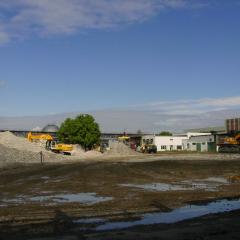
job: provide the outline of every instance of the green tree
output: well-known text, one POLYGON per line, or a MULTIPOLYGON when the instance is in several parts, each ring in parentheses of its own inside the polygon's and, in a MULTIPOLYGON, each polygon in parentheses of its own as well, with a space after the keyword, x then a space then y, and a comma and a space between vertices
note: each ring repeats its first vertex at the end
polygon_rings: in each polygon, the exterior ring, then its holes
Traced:
POLYGON ((164 131, 160 132, 159 136, 172 136, 172 133, 168 131, 164 131))
POLYGON ((59 130, 57 134, 59 140, 65 143, 76 144, 80 144, 85 150, 90 149, 92 149, 94 145, 99 143, 100 141, 101 132, 100 132, 98 123, 96 123, 94 118, 90 115, 86 114, 81 114, 74 119, 68 118, 62 123, 59 130))

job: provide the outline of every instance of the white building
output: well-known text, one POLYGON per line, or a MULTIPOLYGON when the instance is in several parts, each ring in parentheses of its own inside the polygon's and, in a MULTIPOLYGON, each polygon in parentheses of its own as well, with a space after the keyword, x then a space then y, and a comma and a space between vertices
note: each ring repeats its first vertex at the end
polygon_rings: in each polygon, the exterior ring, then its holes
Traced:
POLYGON ((142 145, 147 144, 153 144, 157 146, 157 150, 158 152, 163 151, 173 151, 190 150, 188 147, 188 140, 195 136, 202 136, 209 135, 209 133, 200 133, 188 132, 190 133, 179 134, 171 136, 165 136, 147 135, 142 137, 142 145))
POLYGON ((187 136, 162 136, 148 135, 142 137, 142 144, 153 144, 157 146, 157 150, 158 152, 163 151, 178 151, 182 150, 183 146, 182 145, 182 141, 185 139, 187 139, 187 136))

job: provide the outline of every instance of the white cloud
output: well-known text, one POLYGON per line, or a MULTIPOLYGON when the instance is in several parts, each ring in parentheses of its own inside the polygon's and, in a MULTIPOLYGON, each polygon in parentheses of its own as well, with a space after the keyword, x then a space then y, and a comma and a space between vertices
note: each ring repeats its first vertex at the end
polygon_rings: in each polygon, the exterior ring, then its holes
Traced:
POLYGON ((0 30, 0 44, 3 44, 9 42, 10 38, 9 34, 8 34, 5 32, 0 30))
POLYGON ((145 110, 153 110, 160 114, 165 113, 165 114, 178 115, 180 114, 185 115, 185 114, 190 115, 199 114, 208 112, 213 111, 225 110, 231 108, 240 108, 240 96, 233 96, 235 97, 215 98, 208 98, 193 100, 189 100, 167 101, 162 101, 146 104, 136 106, 132 106, 137 109, 141 108, 145 110))
POLYGON ((31 131, 42 131, 42 128, 38 126, 33 128, 32 127, 31 131))
POLYGON ((28 35, 35 34, 43 36, 47 35, 66 34, 72 34, 80 31, 84 29, 102 29, 115 27, 121 24, 127 24, 137 22, 141 22, 157 14, 163 9, 170 8, 183 8, 196 6, 200 7, 201 0, 116 0, 10 0, 0 0, 0 43, 4 43, 7 42, 13 38, 24 38, 28 35))

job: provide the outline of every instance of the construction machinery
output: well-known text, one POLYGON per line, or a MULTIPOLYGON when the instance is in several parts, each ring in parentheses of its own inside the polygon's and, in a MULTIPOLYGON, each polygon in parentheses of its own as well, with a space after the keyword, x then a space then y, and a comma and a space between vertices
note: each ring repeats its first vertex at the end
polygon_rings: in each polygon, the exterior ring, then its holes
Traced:
POLYGON ((53 140, 53 137, 49 134, 35 134, 33 135, 30 131, 27 135, 27 139, 31 142, 33 142, 37 141, 37 142, 42 140, 45 141, 49 140, 53 140))
POLYGON ((27 136, 27 139, 31 142, 41 142, 45 143, 45 147, 46 149, 55 153, 60 153, 66 155, 71 155, 71 151, 73 150, 73 146, 70 144, 64 144, 59 142, 57 138, 55 138, 49 134, 32 134, 30 131, 27 136))
POLYGON ((49 150, 50 150, 55 153, 61 153, 65 155, 71 155, 71 151, 73 150, 73 146, 71 144, 67 144, 59 143, 58 140, 47 140, 46 143, 46 149, 49 150))
POLYGON ((119 142, 124 142, 125 143, 129 142, 130 138, 130 137, 126 135, 128 134, 124 131, 122 136, 119 136, 118 139, 119 142))
POLYGON ((143 144, 141 147, 141 152, 144 153, 149 153, 150 154, 157 153, 157 146, 153 144, 143 144))
POLYGON ((124 142, 129 141, 130 137, 126 136, 120 136, 119 138, 118 136, 118 141, 124 142))
POLYGON ((238 134, 232 137, 228 137, 224 138, 224 142, 222 144, 218 144, 218 152, 223 153, 240 153, 240 133, 238 133, 238 134))

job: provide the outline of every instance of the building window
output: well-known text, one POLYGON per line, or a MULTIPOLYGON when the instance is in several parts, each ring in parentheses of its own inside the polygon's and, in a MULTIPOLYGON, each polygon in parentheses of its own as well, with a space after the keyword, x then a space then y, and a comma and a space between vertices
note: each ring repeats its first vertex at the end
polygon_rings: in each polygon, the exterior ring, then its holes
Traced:
POLYGON ((166 146, 164 145, 162 145, 161 148, 161 150, 166 150, 166 146))
POLYGON ((149 143, 150 141, 150 144, 153 144, 153 139, 150 139, 149 143))
POLYGON ((207 143, 203 142, 202 145, 205 145, 207 143))
MULTIPOLYGON (((182 146, 180 145, 178 145, 177 148, 177 150, 182 150, 182 146)), ((188 146, 189 148, 189 145, 188 146)))
POLYGON ((192 143, 192 145, 196 145, 196 143, 192 143))

